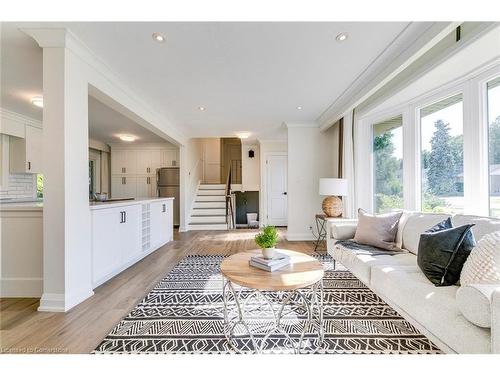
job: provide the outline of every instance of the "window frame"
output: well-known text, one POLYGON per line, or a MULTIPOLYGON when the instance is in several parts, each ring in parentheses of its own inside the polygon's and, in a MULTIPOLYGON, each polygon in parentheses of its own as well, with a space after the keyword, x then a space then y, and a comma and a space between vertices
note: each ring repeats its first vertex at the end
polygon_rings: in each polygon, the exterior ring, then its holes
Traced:
POLYGON ((355 121, 355 157, 357 161, 355 173, 355 185, 364 187, 355 193, 358 206, 374 213, 374 190, 373 125, 384 120, 402 114, 403 118, 403 188, 404 210, 421 211, 422 207, 421 170, 421 110, 427 106, 457 94, 462 94, 463 109, 464 165, 464 214, 486 216, 490 214, 488 121, 487 110, 487 83, 500 76, 500 57, 442 86, 429 91, 403 103, 377 111, 375 107, 370 108, 355 121), (370 159, 369 163, 362 162, 370 159))

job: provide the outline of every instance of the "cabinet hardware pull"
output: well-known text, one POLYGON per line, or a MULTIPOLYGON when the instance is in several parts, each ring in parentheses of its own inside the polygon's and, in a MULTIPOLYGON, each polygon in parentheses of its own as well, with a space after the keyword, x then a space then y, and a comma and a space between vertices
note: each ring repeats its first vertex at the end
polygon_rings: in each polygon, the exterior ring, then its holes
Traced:
POLYGON ((28 161, 28 170, 31 170, 31 163, 32 162, 28 161))
POLYGON ((121 211, 120 212, 120 223, 123 223, 124 221, 123 213, 125 212, 121 211))
POLYGON ((127 220, 127 216, 126 213, 127 215, 126 211, 123 212, 124 216, 124 224, 127 220))
POLYGON ((126 166, 124 169, 124 173, 126 173, 126 166))
POLYGON ((162 212, 166 212, 166 204, 162 204, 162 212))
POLYGON ((124 184, 126 184, 126 177, 123 177, 124 181, 124 184))

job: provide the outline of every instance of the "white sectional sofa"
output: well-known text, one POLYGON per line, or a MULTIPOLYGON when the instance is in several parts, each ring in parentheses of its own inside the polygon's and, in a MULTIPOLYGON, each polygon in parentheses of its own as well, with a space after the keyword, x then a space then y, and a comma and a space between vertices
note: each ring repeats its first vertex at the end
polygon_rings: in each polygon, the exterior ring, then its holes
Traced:
MULTIPOLYGON (((500 353, 500 284, 496 285, 462 287, 460 299, 457 302, 457 292, 460 286, 436 287, 426 278, 417 265, 417 253, 420 234, 450 216, 443 214, 434 214, 414 212, 405 212, 400 221, 396 240, 399 246, 409 252, 395 255, 375 255, 359 254, 340 245, 336 241, 353 238, 356 228, 356 220, 331 220, 327 226, 327 244, 328 252, 334 259, 342 264, 397 311, 418 328, 446 352, 467 353, 500 353), (473 323, 462 314, 463 309, 468 309, 484 322, 481 327, 473 323), (486 287, 486 294, 482 289, 486 287)), ((476 241, 479 241, 485 234, 500 230, 500 220, 491 218, 463 215, 454 215, 452 220, 454 227, 468 223, 477 224, 472 228, 476 241)))

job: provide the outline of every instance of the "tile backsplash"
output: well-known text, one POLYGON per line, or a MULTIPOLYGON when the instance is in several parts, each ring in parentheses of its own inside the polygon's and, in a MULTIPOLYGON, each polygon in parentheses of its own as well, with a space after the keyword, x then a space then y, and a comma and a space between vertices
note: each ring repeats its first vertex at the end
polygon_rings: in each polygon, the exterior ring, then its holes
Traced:
POLYGON ((9 174, 8 179, 8 186, 4 186, 0 187, 0 198, 36 198, 36 175, 30 174, 9 174))

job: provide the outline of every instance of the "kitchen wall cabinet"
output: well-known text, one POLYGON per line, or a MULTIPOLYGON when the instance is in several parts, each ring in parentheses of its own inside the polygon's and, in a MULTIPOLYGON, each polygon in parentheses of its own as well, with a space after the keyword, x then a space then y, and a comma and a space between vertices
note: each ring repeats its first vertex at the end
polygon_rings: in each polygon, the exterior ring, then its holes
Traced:
POLYGON ((42 162, 41 164, 42 156, 42 129, 29 125, 25 125, 25 138, 14 137, 10 137, 9 153, 10 167, 10 173, 34 173, 32 174, 42 173, 42 162))
POLYGON ((137 197, 137 177, 133 176, 119 176, 114 175, 111 179, 112 189, 112 198, 133 198, 137 197))
POLYGON ((164 148, 158 146, 142 148, 136 148, 111 145, 111 196, 114 198, 137 197, 136 198, 157 197, 156 178, 156 169, 163 167, 178 166, 178 150, 175 148, 164 148))
POLYGON ((165 150, 161 150, 161 167, 179 166, 178 165, 178 151, 175 149, 169 149, 165 150))
POLYGON ((136 174, 137 170, 137 150, 112 150, 111 159, 111 170, 113 175, 127 175, 136 174))
POLYGON ((173 239, 172 199, 161 199, 148 201, 134 201, 127 203, 113 204, 98 206, 91 210, 92 226, 92 282, 94 288, 103 283, 173 239))
POLYGON ((141 150, 137 152, 137 174, 142 175, 152 174, 156 173, 156 169, 162 166, 162 150, 141 150))
POLYGON ((153 197, 157 196, 157 191, 156 176, 153 175, 149 176, 141 176, 137 177, 137 187, 136 196, 139 198, 153 197))

